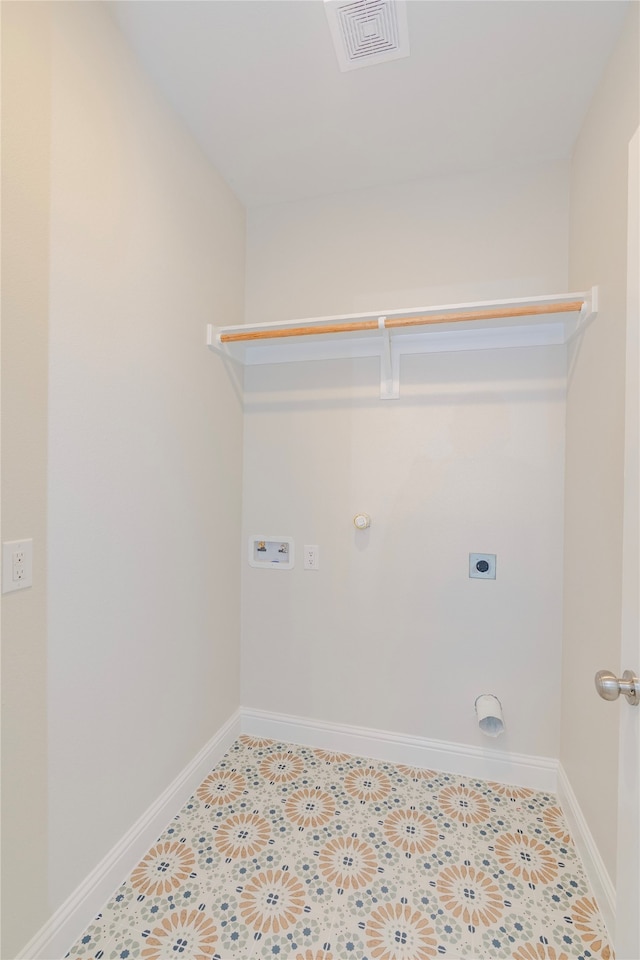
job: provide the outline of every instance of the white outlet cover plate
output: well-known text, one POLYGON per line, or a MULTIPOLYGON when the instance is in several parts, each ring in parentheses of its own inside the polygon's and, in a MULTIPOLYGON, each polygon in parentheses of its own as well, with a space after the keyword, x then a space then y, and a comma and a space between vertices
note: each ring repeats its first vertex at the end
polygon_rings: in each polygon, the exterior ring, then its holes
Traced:
POLYGON ((2 545, 2 594, 13 591, 27 588, 32 586, 33 546, 32 538, 12 541, 5 541, 2 545), (13 557, 18 552, 22 552, 24 556, 24 576, 19 580, 13 580, 13 557))
POLYGON ((303 549, 303 569, 308 570, 319 570, 319 545, 305 545, 303 549))
POLYGON ((469 553, 469 577, 483 579, 496 579, 496 555, 492 554, 474 553, 469 553), (488 569, 484 572, 477 569, 477 564, 482 561, 488 562, 488 569))

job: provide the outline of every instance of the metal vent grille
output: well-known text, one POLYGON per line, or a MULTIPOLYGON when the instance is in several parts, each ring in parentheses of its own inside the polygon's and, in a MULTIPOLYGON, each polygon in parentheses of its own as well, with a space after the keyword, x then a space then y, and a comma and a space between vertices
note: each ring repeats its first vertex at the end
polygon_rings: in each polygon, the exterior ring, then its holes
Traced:
POLYGON ((401 0, 325 0, 325 7, 341 71, 409 56, 409 49, 405 1, 401 0))

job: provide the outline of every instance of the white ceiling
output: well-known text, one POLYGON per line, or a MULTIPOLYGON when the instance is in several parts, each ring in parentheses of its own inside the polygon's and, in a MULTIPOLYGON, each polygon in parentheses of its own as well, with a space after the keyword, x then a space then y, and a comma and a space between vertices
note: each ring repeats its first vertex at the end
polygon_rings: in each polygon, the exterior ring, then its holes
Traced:
POLYGON ((180 114, 218 170, 247 205, 281 202, 357 188, 494 166, 520 164, 568 157, 603 68, 621 28, 628 3, 606 0, 409 0, 408 13, 411 57, 343 73, 339 69, 322 0, 122 0, 111 5, 116 19, 151 76, 180 114))

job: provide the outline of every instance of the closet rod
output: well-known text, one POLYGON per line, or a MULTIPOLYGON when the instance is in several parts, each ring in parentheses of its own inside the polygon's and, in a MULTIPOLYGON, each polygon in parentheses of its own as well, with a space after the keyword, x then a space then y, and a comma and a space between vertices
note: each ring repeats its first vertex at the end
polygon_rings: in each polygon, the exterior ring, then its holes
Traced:
POLYGON ((584 304, 584 300, 573 301, 494 309, 489 309, 451 313, 429 314, 412 317, 385 317, 342 324, 312 325, 277 329, 232 333, 223 333, 219 335, 220 343, 281 338, 373 330, 382 328, 387 329, 413 326, 499 319, 580 311, 584 304))

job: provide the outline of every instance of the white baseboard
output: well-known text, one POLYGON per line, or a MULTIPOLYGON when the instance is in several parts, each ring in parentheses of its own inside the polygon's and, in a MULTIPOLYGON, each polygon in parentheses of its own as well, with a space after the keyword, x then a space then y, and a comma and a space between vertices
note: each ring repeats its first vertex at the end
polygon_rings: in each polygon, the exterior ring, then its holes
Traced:
POLYGON ((610 941, 614 943, 616 904, 616 896, 615 889, 564 768, 559 763, 558 774, 558 797, 575 844, 584 866, 590 884, 608 930, 610 941))
POLYGON ((16 960, 50 960, 63 957, 113 893, 138 863, 207 774, 219 761, 240 732, 240 712, 236 711, 199 752, 67 899, 34 937, 19 953, 16 960))
POLYGON ((435 769, 451 773, 508 783, 554 793, 557 787, 557 759, 525 755, 356 726, 337 724, 243 707, 240 712, 242 733, 335 751, 350 753, 385 761, 435 769))

